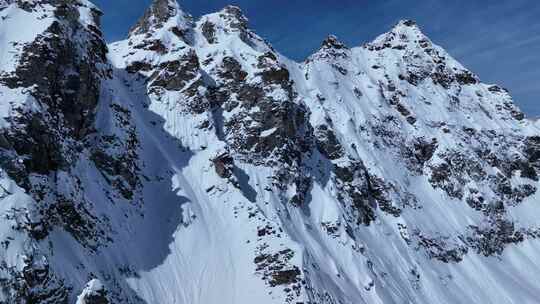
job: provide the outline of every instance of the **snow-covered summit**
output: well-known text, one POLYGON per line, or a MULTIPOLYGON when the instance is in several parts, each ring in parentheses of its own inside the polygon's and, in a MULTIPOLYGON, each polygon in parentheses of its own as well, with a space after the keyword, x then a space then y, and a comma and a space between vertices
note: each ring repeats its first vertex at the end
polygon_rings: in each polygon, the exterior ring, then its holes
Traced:
POLYGON ((308 62, 314 60, 336 60, 340 58, 345 58, 349 57, 350 53, 349 48, 334 35, 329 35, 322 43, 318 51, 317 51, 306 60, 308 62))
POLYGON ((245 16, 240 8, 236 6, 229 5, 218 12, 205 15, 201 17, 197 24, 198 31, 202 36, 197 43, 202 44, 212 44, 224 46, 240 43, 245 44, 244 48, 250 48, 262 51, 271 47, 261 38, 254 33, 249 27, 248 19, 245 16))
POLYGON ((330 35, 323 41, 322 46, 322 48, 324 48, 328 49, 333 48, 340 49, 347 48, 347 46, 339 40, 336 36, 332 35, 330 35))
POLYGON ((372 42, 367 44, 370 48, 375 48, 379 49, 386 48, 403 49, 406 47, 414 47, 427 48, 431 46, 431 41, 422 31, 415 21, 411 20, 402 20, 393 26, 391 30, 379 36, 372 42))
POLYGON ((176 0, 153 0, 150 6, 139 20, 135 26, 131 29, 129 34, 130 36, 144 34, 149 35, 153 32, 157 31, 161 29, 168 30, 173 30, 181 32, 189 29, 192 25, 192 17, 182 9, 176 0))

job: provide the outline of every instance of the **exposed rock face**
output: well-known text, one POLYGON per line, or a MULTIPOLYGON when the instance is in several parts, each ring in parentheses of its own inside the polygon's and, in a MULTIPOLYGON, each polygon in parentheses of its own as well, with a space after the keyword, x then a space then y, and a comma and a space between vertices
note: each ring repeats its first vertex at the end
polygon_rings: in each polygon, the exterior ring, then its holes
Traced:
MULTIPOLYGON (((2 298, 7 303, 69 303, 73 297, 70 292, 72 285, 58 273, 59 269, 47 252, 38 245, 48 240, 51 233, 60 230, 90 253, 110 241, 107 217, 100 218, 94 214, 93 205, 85 187, 85 173, 80 170, 80 164, 89 160, 91 151, 101 149, 94 139, 104 135, 96 133, 98 107, 105 104, 102 95, 103 83, 111 80, 113 70, 106 58, 107 48, 99 28, 100 11, 88 1, 12 1, 5 3, 2 31, 5 37, 9 37, 14 25, 24 23, 33 25, 25 35, 35 35, 26 42, 0 41, 18 54, 4 62, 0 74, 0 92, 8 96, 9 111, 2 114, 2 141, 0 153, 7 200, 15 203, 7 203, 2 216, 12 222, 11 229, 2 230, 2 240, 8 253, 13 239, 12 233, 24 235, 25 247, 32 248, 16 254, 24 256, 24 261, 13 265, 4 262, 1 272, 9 274, 4 286, 5 293, 2 298)), ((139 177, 128 176, 127 171, 111 167, 111 163, 103 164, 100 160, 114 158, 115 154, 109 153, 105 156, 93 158, 89 165, 111 176, 120 176, 121 184, 127 179, 135 180, 139 177)), ((121 139, 110 139, 117 145, 124 145, 121 139)), ((120 147, 116 153, 128 153, 120 147)))
MULTIPOLYGON (((152 2, 151 6, 147 10, 144 15, 130 31, 130 35, 143 34, 148 34, 152 31, 158 30, 166 26, 168 22, 181 23, 190 23, 191 18, 188 14, 183 14, 178 4, 175 0, 158 0, 152 2)), ((181 24, 177 24, 180 26, 173 29, 175 34, 183 35, 186 28, 181 24)))
POLYGON ((3 219, 0 229, 0 303, 144 304, 149 303, 237 303, 239 299, 261 303, 400 303, 405 299, 414 303, 501 303, 501 299, 534 302, 540 289, 527 285, 528 292, 516 291, 507 281, 531 282, 537 279, 539 223, 536 218, 540 164, 540 129, 520 112, 505 89, 484 83, 424 35, 414 21, 402 20, 389 32, 361 47, 349 48, 332 35, 322 42, 321 48, 302 63, 291 62, 249 29, 248 18, 234 5, 195 21, 174 0, 155 0, 125 40, 106 46, 99 27, 100 11, 87 1, 0 1, 0 48, 7 50, 0 60, 0 215, 3 219), (25 35, 13 35, 20 23, 34 24, 25 35))
POLYGON ((88 24, 79 23, 80 13, 74 3, 53 2, 54 11, 40 10, 41 5, 36 4, 31 12, 49 14, 48 18, 55 19, 45 31, 37 36, 33 42, 22 47, 19 63, 15 71, 3 75, 0 82, 11 89, 28 88, 28 92, 45 111, 41 112, 29 111, 23 108, 15 108, 19 115, 7 118, 12 120, 14 127, 4 132, 4 136, 9 146, 3 148, 14 149, 19 156, 25 158, 24 163, 28 173, 46 174, 50 171, 69 168, 71 156, 79 143, 70 140, 80 140, 92 131, 95 113, 100 91, 100 77, 105 76, 106 47, 99 32, 97 19, 101 13, 91 6, 88 24), (84 37, 84 42, 72 41, 70 37, 79 35, 84 37))

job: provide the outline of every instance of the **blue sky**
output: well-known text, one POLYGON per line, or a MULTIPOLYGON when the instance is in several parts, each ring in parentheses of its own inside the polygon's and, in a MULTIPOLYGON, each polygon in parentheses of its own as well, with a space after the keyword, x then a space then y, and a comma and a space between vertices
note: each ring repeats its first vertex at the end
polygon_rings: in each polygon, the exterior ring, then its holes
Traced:
MULTIPOLYGON (((250 20, 251 27, 283 54, 300 61, 314 51, 328 34, 334 34, 350 46, 357 46, 369 41, 386 31, 400 19, 408 18, 416 20, 425 33, 436 43, 447 49, 449 53, 482 78, 484 82, 500 84, 510 90, 517 104, 531 117, 540 116, 540 1, 535 0, 372 0, 230 0, 179 0, 180 4, 195 17, 218 10, 228 4, 239 5, 250 20)), ((93 0, 104 11, 103 26, 108 41, 120 40, 143 13, 152 0, 93 0)))

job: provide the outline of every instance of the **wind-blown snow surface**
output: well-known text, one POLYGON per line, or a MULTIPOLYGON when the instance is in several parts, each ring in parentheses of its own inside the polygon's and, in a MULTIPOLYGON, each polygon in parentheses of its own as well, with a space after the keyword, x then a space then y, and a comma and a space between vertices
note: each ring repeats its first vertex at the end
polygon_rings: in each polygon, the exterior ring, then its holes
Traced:
POLYGON ((105 47, 96 20, 100 13, 87 1, 30 1, 31 9, 15 1, 0 1, 0 14, 7 17, 0 28, 0 50, 11 50, 2 57, 0 96, 15 103, 2 102, 3 134, 0 138, 2 175, 1 186, 2 290, 1 303, 180 303, 184 304, 237 303, 536 303, 540 290, 536 283, 540 269, 538 186, 540 145, 539 126, 524 118, 504 89, 484 83, 429 40, 412 21, 402 21, 389 32, 362 47, 348 48, 332 36, 325 40, 320 50, 300 64, 284 57, 249 29, 239 8, 231 6, 195 21, 173 1, 157 0, 124 40, 105 47), (44 83, 24 73, 26 64, 35 58, 52 61, 50 68, 33 72, 56 80, 44 83), (32 42, 35 48, 58 45, 72 60, 23 49, 32 42), (19 38, 10 28, 18 24, 36 24, 19 38), (75 46, 64 42, 66 37, 77 37, 75 46), (70 74, 85 81, 73 86, 70 74), (100 92, 96 99, 89 97, 94 90, 100 92), (52 129, 44 135, 36 130, 52 129))

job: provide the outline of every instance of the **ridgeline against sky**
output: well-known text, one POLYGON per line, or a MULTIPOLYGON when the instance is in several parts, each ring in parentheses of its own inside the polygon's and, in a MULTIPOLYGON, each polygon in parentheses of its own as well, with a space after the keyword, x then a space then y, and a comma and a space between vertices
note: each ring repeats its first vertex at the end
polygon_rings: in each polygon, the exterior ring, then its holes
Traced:
MULTIPOLYGON (((400 19, 408 18, 416 20, 434 41, 446 48, 450 54, 480 75, 483 81, 500 84, 510 90, 516 102, 529 117, 540 117, 540 55, 540 2, 532 0, 500 1, 483 0, 465 1, 405 1, 343 0, 337 1, 309 0, 288 1, 216 0, 181 0, 180 4, 195 17, 218 10, 229 4, 239 5, 250 20, 250 26, 271 43, 278 51, 291 58, 301 61, 311 54, 328 34, 333 34, 352 47, 372 40, 375 36, 388 29, 400 19)), ((116 41, 125 38, 128 30, 150 4, 151 0, 95 0, 96 4, 105 12, 103 19, 105 34, 109 41, 116 41)))

